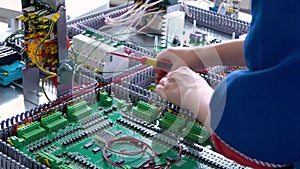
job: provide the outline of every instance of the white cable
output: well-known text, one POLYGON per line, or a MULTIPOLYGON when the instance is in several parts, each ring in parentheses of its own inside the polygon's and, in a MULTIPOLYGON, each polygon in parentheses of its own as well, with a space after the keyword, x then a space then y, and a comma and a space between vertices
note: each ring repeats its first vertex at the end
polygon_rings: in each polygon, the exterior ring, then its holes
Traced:
MULTIPOLYGON (((139 19, 139 20, 135 25, 134 27, 132 23, 132 25, 129 25, 135 29, 139 24, 144 17, 146 15, 143 14, 139 19)), ((154 10, 158 10, 156 9, 151 9, 146 12, 149 12, 154 10)), ((161 2, 164 0, 160 0, 156 2, 156 4, 161 2)), ((153 13, 152 11, 151 13, 153 13)), ((154 6, 154 5, 153 4, 153 6, 154 6)), ((155 12, 154 11, 154 13, 155 13, 155 12)), ((134 22, 133 21, 133 23, 134 23, 134 22)))
POLYGON ((138 32, 141 32, 142 31, 149 26, 150 26, 155 19, 159 13, 162 13, 162 11, 157 11, 159 12, 156 12, 152 19, 151 18, 150 22, 146 23, 148 24, 138 30, 138 32))
POLYGON ((187 0, 179 0, 178 3, 179 1, 181 5, 187 15, 187 16, 192 17, 192 15, 189 10, 187 4, 187 0))
MULTIPOLYGON (((147 0, 144 4, 139 7, 140 8, 135 9, 134 13, 130 14, 130 16, 126 18, 120 18, 122 19, 118 18, 117 19, 115 18, 111 18, 107 17, 105 18, 106 24, 112 25, 115 24, 119 24, 120 22, 124 22, 130 20, 132 21, 133 18, 137 18, 135 17, 138 16, 142 17, 142 16, 148 8, 153 6, 163 1, 161 0, 148 4, 149 0, 147 0)), ((130 13, 129 11, 128 15, 130 13)), ((122 15, 125 16, 127 15, 122 15)), ((133 7, 132 9, 134 9, 133 7)))
MULTIPOLYGON (((163 1, 164 0, 161 0, 148 4, 149 0, 147 0, 144 4, 139 7, 140 8, 135 9, 136 8, 137 4, 134 8, 131 8, 133 10, 129 11, 132 12, 135 8, 134 12, 130 14, 130 16, 125 18, 123 17, 116 20, 116 18, 110 18, 106 17, 106 22, 107 26, 104 26, 99 29, 101 30, 105 28, 110 28, 114 29, 116 26, 120 26, 124 25, 129 26, 135 25, 134 29, 137 25, 138 25, 144 16, 148 15, 153 14, 157 15, 157 12, 151 12, 145 15, 147 9, 148 10, 150 11, 154 9, 148 9, 150 8, 163 1)), ((128 14, 127 11, 126 13, 128 14)), ((125 16, 127 15, 122 15, 125 16)))

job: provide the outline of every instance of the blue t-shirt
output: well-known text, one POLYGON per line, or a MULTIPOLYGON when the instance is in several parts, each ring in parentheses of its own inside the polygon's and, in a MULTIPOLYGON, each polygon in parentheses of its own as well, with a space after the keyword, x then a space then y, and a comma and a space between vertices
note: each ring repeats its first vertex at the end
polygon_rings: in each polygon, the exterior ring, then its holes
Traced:
POLYGON ((285 1, 273 0, 252 0, 252 22, 245 43, 244 50, 246 63, 249 70, 232 72, 216 89, 210 103, 211 115, 212 113, 211 124, 217 135, 227 144, 241 153, 251 158, 266 162, 284 165, 291 164, 300 159, 300 50, 300 10, 300 0, 289 0, 285 1))

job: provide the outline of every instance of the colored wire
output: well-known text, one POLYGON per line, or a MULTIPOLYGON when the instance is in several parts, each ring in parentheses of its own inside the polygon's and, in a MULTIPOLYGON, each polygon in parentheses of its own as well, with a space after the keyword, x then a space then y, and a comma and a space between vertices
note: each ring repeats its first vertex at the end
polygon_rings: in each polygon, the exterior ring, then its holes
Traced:
POLYGON ((50 101, 51 101, 46 92, 44 86, 45 81, 49 79, 57 76, 57 74, 44 69, 41 65, 40 66, 37 60, 37 57, 38 51, 42 44, 48 39, 50 35, 53 30, 54 26, 55 23, 53 21, 50 26, 49 30, 46 36, 41 40, 37 46, 37 47, 34 54, 34 60, 36 64, 35 64, 39 70, 40 70, 46 74, 49 74, 49 76, 48 76, 42 80, 42 91, 45 95, 45 96, 49 102, 50 101))
POLYGON ((129 136, 123 136, 123 137, 113 140, 107 142, 106 147, 105 151, 106 150, 108 150, 115 153, 123 155, 131 156, 140 154, 146 151, 148 147, 148 145, 146 143, 139 140, 133 137, 129 136), (132 143, 140 146, 141 144, 142 148, 142 149, 138 151, 134 152, 123 152, 117 151, 112 149, 111 146, 115 143, 117 143, 120 142, 132 143))
MULTIPOLYGON (((110 28, 114 29, 116 26, 127 25, 131 25, 129 26, 136 25, 133 27, 136 27, 145 15, 147 15, 146 11, 150 11, 152 7, 163 1, 164 0, 160 0, 150 3, 149 4, 149 0, 146 1, 146 2, 141 5, 139 5, 140 2, 136 3, 138 4, 133 5, 133 8, 132 8, 124 14, 121 15, 121 16, 114 18, 105 17, 105 21, 107 25, 100 28, 100 30, 103 30, 105 28, 110 28), (128 15, 130 16, 126 17, 124 17, 128 15), (135 7, 140 6, 137 8, 135 7)), ((158 12, 151 12, 151 14, 157 15, 158 12)), ((149 13, 148 15, 150 15, 149 13)))
POLYGON ((154 160, 154 157, 152 160, 151 158, 137 168, 152 169, 156 169, 169 168, 169 166, 170 166, 177 162, 181 160, 183 153, 183 148, 180 144, 179 146, 179 153, 176 159, 166 163, 155 166, 149 167, 145 167, 147 164, 154 160))
POLYGON ((137 31, 139 32, 146 31, 143 29, 145 29, 151 25, 154 20, 155 20, 159 13, 163 13, 165 11, 161 10, 155 13, 155 14, 149 22, 144 26, 137 31))
MULTIPOLYGON (((155 154, 150 146, 146 143, 131 136, 122 136, 122 137, 112 140, 108 141, 105 145, 105 146, 102 151, 102 155, 105 160, 110 164, 116 167, 121 168, 122 168, 122 166, 111 161, 107 156, 107 150, 111 151, 118 154, 131 156, 134 155, 140 154, 144 152, 148 149, 152 152, 152 157, 149 159, 154 159, 155 155, 155 154), (112 149, 109 147, 115 143, 119 143, 117 142, 123 142, 137 144, 143 147, 142 148, 140 151, 132 152, 120 152, 112 150, 112 149)), ((151 162, 151 161, 148 162, 148 159, 147 162, 147 163, 142 163, 146 165, 147 164, 151 162)))
POLYGON ((47 70, 46 70, 40 65, 39 64, 37 60, 37 57, 38 51, 41 46, 48 38, 53 30, 54 26, 54 22, 52 22, 50 26, 49 30, 46 36, 41 40, 37 46, 37 47, 34 54, 34 60, 36 64, 36 65, 40 70, 46 74, 55 75, 56 75, 56 74, 47 70))
POLYGON ((152 155, 151 156, 148 160, 141 164, 138 168, 155 169, 160 169, 171 166, 173 164, 179 161, 182 157, 183 149, 181 145, 177 146, 179 147, 179 153, 176 159, 173 160, 169 162, 162 164, 156 166, 146 167, 145 166, 155 159, 157 156, 151 147, 151 146, 146 143, 131 136, 122 136, 122 137, 112 140, 108 141, 105 145, 102 151, 102 155, 104 159, 105 160, 110 164, 116 167, 121 168, 122 168, 122 166, 110 160, 107 156, 107 151, 109 151, 113 152, 117 154, 125 155, 129 156, 136 155, 143 153, 148 149, 150 150, 152 155), (113 150, 109 147, 116 143, 121 143, 123 142, 130 143, 138 145, 143 148, 141 150, 134 152, 121 152, 113 150))

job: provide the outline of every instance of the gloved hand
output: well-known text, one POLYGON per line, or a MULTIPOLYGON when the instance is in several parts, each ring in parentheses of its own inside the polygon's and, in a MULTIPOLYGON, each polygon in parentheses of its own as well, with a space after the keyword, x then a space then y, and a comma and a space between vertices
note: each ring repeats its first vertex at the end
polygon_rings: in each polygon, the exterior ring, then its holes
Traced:
MULTIPOLYGON (((166 50, 162 52, 157 55, 156 59, 161 60, 168 60, 172 63, 172 67, 169 71, 172 71, 182 66, 186 66, 194 70, 200 70, 204 69, 209 66, 217 64, 222 65, 217 52, 214 46, 208 46, 204 47, 192 48, 183 47, 169 48, 166 50)), ((156 83, 158 83, 160 79, 166 75, 168 71, 164 70, 158 69, 156 71, 156 83)))
POLYGON ((156 91, 158 95, 176 105, 190 110, 193 112, 194 116, 204 124, 208 124, 210 115, 209 107, 210 99, 213 93, 213 90, 208 84, 205 80, 196 73, 187 67, 184 66, 179 68, 174 71, 169 72, 166 77, 162 78, 156 88, 156 91))

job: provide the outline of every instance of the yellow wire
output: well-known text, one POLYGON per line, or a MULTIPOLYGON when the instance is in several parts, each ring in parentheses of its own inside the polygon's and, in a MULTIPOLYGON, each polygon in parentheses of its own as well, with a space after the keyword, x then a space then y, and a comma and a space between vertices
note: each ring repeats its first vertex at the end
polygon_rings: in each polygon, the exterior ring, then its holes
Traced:
POLYGON ((50 35, 50 34, 52 31, 54 27, 54 22, 52 22, 50 26, 49 30, 47 34, 39 43, 35 51, 34 57, 36 65, 41 71, 47 74, 54 75, 56 76, 56 73, 51 72, 47 70, 46 70, 40 65, 39 64, 37 61, 37 55, 38 51, 41 46, 50 35))
POLYGON ((51 101, 46 92, 44 86, 45 82, 50 79, 54 77, 56 77, 56 73, 55 75, 50 75, 46 77, 42 80, 42 91, 45 95, 45 96, 49 102, 50 101, 51 101))
POLYGON ((49 79, 57 76, 57 74, 44 69, 37 61, 37 55, 38 51, 41 46, 45 41, 46 40, 47 40, 50 35, 50 33, 53 31, 54 25, 56 23, 52 22, 50 26, 49 30, 47 34, 39 43, 35 51, 34 58, 36 65, 38 68, 40 70, 46 74, 49 74, 49 76, 47 76, 47 77, 43 79, 42 84, 42 91, 45 95, 45 96, 49 102, 50 101, 51 101, 46 92, 44 88, 44 85, 45 81, 49 79))

